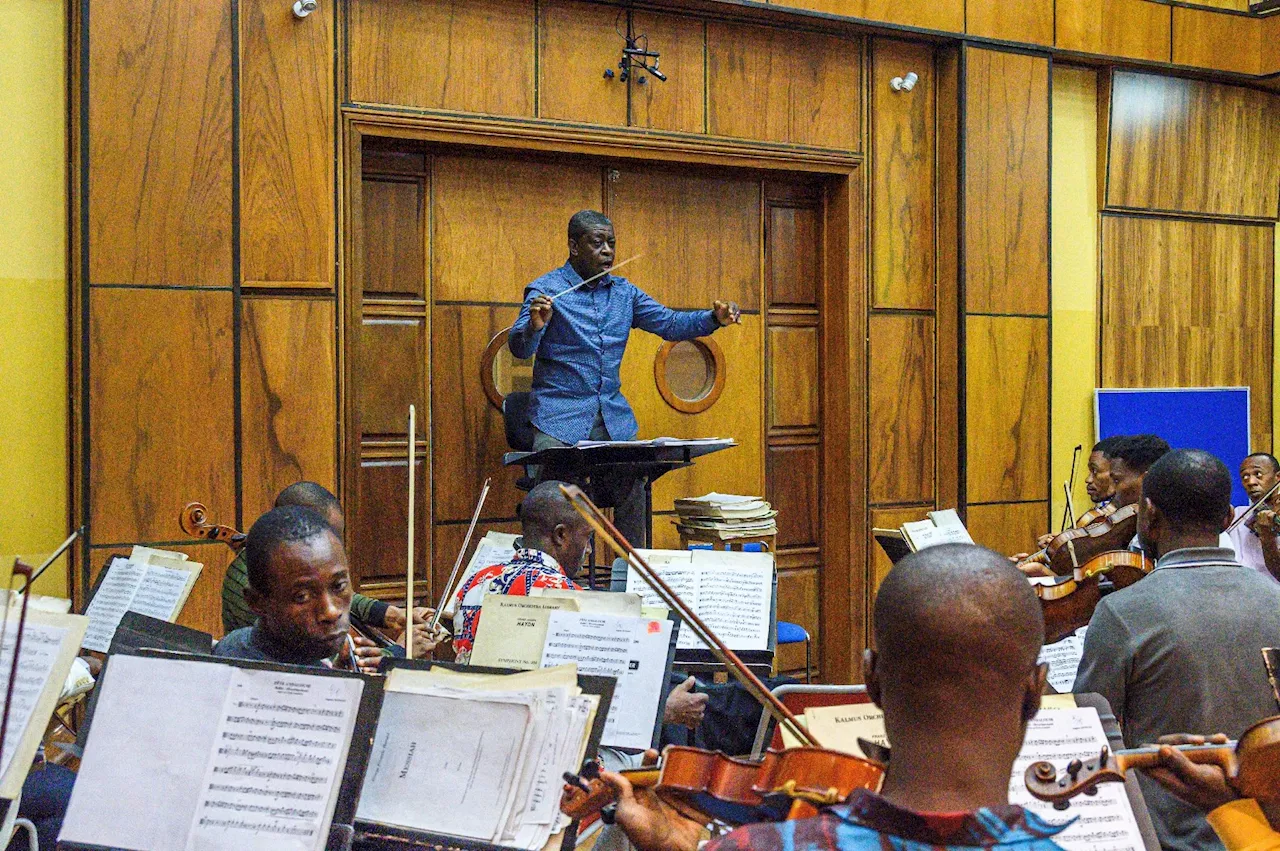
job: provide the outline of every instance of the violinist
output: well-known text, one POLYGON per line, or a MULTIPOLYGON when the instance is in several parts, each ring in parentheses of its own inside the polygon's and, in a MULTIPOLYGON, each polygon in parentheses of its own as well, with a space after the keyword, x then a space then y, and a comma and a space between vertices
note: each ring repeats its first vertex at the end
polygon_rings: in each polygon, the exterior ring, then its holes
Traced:
MULTIPOLYGON (((1231 521, 1231 478, 1225 466, 1212 455, 1198 450, 1175 450, 1161 457, 1142 478, 1137 526, 1142 547, 1157 559, 1154 571, 1143 580, 1100 599, 1085 635, 1082 661, 1072 691, 1102 693, 1120 721, 1125 743, 1131 747, 1185 730, 1224 730, 1235 736, 1275 710, 1264 668, 1256 663, 1258 649, 1280 642, 1280 585, 1240 566, 1232 550, 1219 547, 1219 536, 1231 521)), ((1175 851, 1208 851, 1222 848, 1202 814, 1165 791, 1148 777, 1138 776, 1163 848, 1175 851)))
MULTIPOLYGON (((1097 519, 1109 508, 1118 507, 1109 505, 1116 493, 1110 472, 1111 453, 1122 437, 1112 436, 1099 441, 1093 446, 1087 462, 1087 475, 1085 481, 1086 492, 1094 506, 1093 510, 1077 518, 1076 525, 1084 525, 1097 519)), ((1037 547, 1044 548, 1051 542, 1055 535, 1051 532, 1037 538, 1037 547)))
MULTIPOLYGON (((1280 505, 1280 500, 1273 496, 1266 504, 1259 505, 1247 519, 1227 533, 1240 563, 1280 582, 1280 543, 1277 539, 1276 507, 1280 505)), ((1274 456, 1268 453, 1253 453, 1245 458, 1239 469, 1240 479, 1252 505, 1269 492, 1280 480, 1280 464, 1274 456)), ((1250 506, 1236 507, 1235 515, 1236 521, 1250 511, 1250 506)))
MULTIPOLYGON (((1004 557, 978 546, 950 544, 928 548, 908 556, 891 570, 875 598, 875 650, 865 652, 863 668, 870 697, 882 708, 893 754, 880 794, 858 789, 842 804, 825 809, 816 818, 745 826, 707 845, 706 851, 787 848, 856 851, 986 848, 1058 851, 1052 837, 1062 829, 1008 802, 1009 776, 1027 725, 1038 710, 1048 668, 1036 663, 1044 632, 1039 604, 1027 583, 1004 557)), ((697 846, 697 831, 644 790, 635 790, 622 775, 606 772, 601 775, 619 791, 618 822, 641 851, 690 851, 697 846)))

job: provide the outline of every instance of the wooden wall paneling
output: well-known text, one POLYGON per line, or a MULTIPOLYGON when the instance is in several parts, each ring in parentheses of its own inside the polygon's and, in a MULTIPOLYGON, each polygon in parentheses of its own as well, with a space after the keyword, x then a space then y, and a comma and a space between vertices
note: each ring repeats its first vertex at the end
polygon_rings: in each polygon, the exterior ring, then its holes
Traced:
POLYGON ((361 322, 359 349, 360 368, 358 385, 354 389, 359 399, 361 431, 364 438, 404 435, 407 429, 407 411, 410 404, 416 405, 419 422, 426 422, 425 372, 426 368, 426 324, 422 317, 379 312, 373 314, 366 305, 366 312, 361 322))
POLYGON ((960 251, 959 210, 960 96, 960 47, 941 47, 936 54, 937 94, 937 141, 936 306, 936 401, 935 459, 936 501, 939 508, 957 508, 961 502, 959 477, 960 459, 960 350, 959 339, 960 305, 959 259, 960 251))
POLYGON ((568 120, 598 125, 626 126, 628 119, 628 85, 619 79, 617 66, 625 41, 617 33, 626 32, 627 10, 571 0, 547 0, 539 5, 538 22, 538 115, 543 118, 568 120), (607 78, 603 75, 607 68, 615 75, 607 78))
POLYGON ((956 33, 964 32, 965 7, 964 0, 939 0, 927 3, 903 3, 896 0, 787 0, 786 5, 791 8, 806 9, 826 13, 900 25, 956 33))
POLYGON ((1054 45, 1054 24, 1055 0, 1017 0, 1013 2, 993 2, 987 1, 966 3, 966 33, 977 36, 1020 43, 1050 46, 1054 45))
POLYGON ((797 250, 799 246, 810 246, 821 244, 821 209, 815 205, 807 203, 798 207, 783 201, 769 201, 766 208, 768 240, 766 244, 766 286, 768 302, 772 307, 787 306, 816 308, 821 274, 821 257, 810 250, 797 250))
POLYGON ((1129 72, 1115 72, 1110 97, 1110 166, 1107 172, 1107 207, 1274 219, 1280 212, 1280 159, 1275 156, 1274 140, 1280 137, 1280 95, 1204 81, 1129 72))
POLYGON ((439 449, 432 458, 434 477, 438 484, 434 508, 436 521, 469 521, 485 477, 494 477, 493 488, 485 509, 485 517, 512 517, 523 494, 514 486, 523 468, 502 466, 501 455, 510 450, 506 443, 502 414, 490 405, 479 380, 482 351, 495 333, 511 325, 519 311, 514 306, 436 305, 433 309, 433 337, 431 369, 434 440, 439 449))
POLYGON ((777 522, 778 527, 777 544, 779 550, 798 547, 817 548, 821 545, 821 447, 817 443, 793 444, 768 445, 766 452, 765 496, 778 513, 777 522))
POLYGON ((743 315, 741 325, 720 329, 712 337, 724 352, 727 369, 726 381, 719 401, 700 414, 685 414, 674 410, 660 398, 654 378, 654 359, 662 341, 654 335, 633 330, 620 371, 623 392, 628 399, 640 424, 640 437, 731 437, 738 441, 738 447, 701 458, 693 466, 668 473, 653 485, 653 510, 672 510, 674 498, 699 495, 712 491, 758 495, 764 492, 763 412, 761 363, 764 330, 760 315, 743 315))
POLYGON ((873 646, 874 626, 874 602, 880 586, 894 565, 874 538, 872 530, 876 528, 897 529, 904 523, 917 521, 925 518, 928 512, 934 510, 934 505, 930 503, 920 505, 884 508, 872 507, 869 512, 869 522, 867 528, 867 543, 870 565, 867 588, 867 599, 866 603, 868 632, 868 647, 873 646))
POLYGON ((1172 64, 1252 75, 1262 74, 1264 18, 1223 14, 1215 11, 1175 6, 1172 11, 1172 64))
MULTIPOLYGON (((175 623, 220 637, 223 633, 221 610, 221 590, 227 567, 233 558, 230 549, 220 542, 193 542, 182 545, 166 544, 158 548, 166 551, 182 553, 190 560, 204 565, 175 623)), ((89 561, 91 584, 113 556, 128 557, 133 546, 108 547, 90 549, 89 561)))
POLYGON ((738 177, 633 169, 610 170, 608 206, 618 239, 617 256, 619 261, 642 253, 644 257, 619 273, 661 302, 678 309, 709 309, 715 299, 735 300, 743 310, 758 311, 761 306, 761 189, 759 181, 738 177))
POLYGON ((872 43, 871 128, 872 185, 871 220, 872 307, 934 308, 935 101, 932 46, 876 38, 872 43), (912 91, 894 91, 888 82, 913 70, 920 78, 912 91))
POLYGON ((966 392, 967 502, 1008 502, 1037 499, 1048 494, 1049 420, 1049 324, 1047 319, 997 316, 969 316, 966 320, 966 392))
POLYGON ((333 4, 327 4, 300 23, 293 15, 289 5, 269 0, 244 0, 240 5, 241 75, 241 205, 240 209, 241 277, 245 285, 332 286, 334 267, 334 99, 333 4))
POLYGON ((1255 447, 1270 446, 1272 431, 1272 361, 1269 355, 1273 333, 1274 247, 1272 227, 1171 219, 1144 218, 1107 215, 1102 222, 1102 387, 1201 386, 1250 386, 1252 404, 1252 442, 1255 447))
MULTIPOLYGON (((779 570, 777 581, 777 620, 798 624, 807 630, 811 639, 812 665, 820 665, 821 626, 819 612, 820 574, 817 568, 779 570)), ((803 644, 779 645, 776 656, 776 669, 780 672, 803 672, 805 664, 805 653, 803 644)))
POLYGON ((229 401, 234 398, 232 293, 228 291, 93 288, 90 295, 89 354, 92 369, 89 381, 89 487, 91 540, 98 544, 173 540, 181 535, 176 521, 186 503, 199 500, 223 518, 235 518, 234 426, 229 401))
POLYGON ((820 385, 813 379, 819 375, 819 328, 796 325, 776 325, 771 323, 767 336, 768 354, 768 424, 770 428, 800 428, 811 427, 816 430, 819 424, 820 406, 820 385))
POLYGON ((1049 239, 1049 63, 1048 58, 966 47, 966 107, 964 146, 965 286, 967 311, 1048 315, 1049 239))
MULTIPOLYGON (((366 595, 402 601, 406 584, 408 513, 407 441, 402 440, 401 445, 376 453, 368 452, 359 465, 356 486, 360 492, 361 516, 349 522, 346 536, 348 553, 354 575, 358 578, 358 589, 366 595)), ((420 440, 416 467, 415 518, 415 588, 418 594, 431 594, 432 537, 428 534, 431 505, 427 448, 420 440)))
MULTIPOLYGON (((523 159, 433 156, 432 269, 435 301, 522 303, 524 287, 538 277, 565 264, 567 257, 567 222, 571 215, 583 209, 603 209, 601 169, 580 163, 554 163, 523 159)), ((636 234, 621 233, 621 252, 636 234)))
MULTIPOLYGON (((1263 50, 1261 69, 1262 74, 1274 75, 1280 74, 1280 18, 1273 14, 1264 19, 1262 36, 1263 50)), ((1273 76, 1270 81, 1273 90, 1280 81, 1273 76)))
POLYGON ((423 299, 425 290, 425 248, 423 238, 426 197, 426 184, 422 177, 392 175, 372 175, 366 172, 362 182, 364 263, 363 268, 363 292, 369 296, 395 297, 407 299, 423 299))
POLYGON ((232 132, 231 3, 226 0, 187 6, 143 0, 122 0, 88 20, 89 77, 88 153, 89 283, 125 283, 163 285, 230 286, 232 275, 232 132))
POLYGON ((659 68, 669 78, 664 82, 650 79, 641 85, 635 77, 630 83, 631 125, 649 129, 699 133, 706 132, 705 22, 695 18, 632 11, 634 33, 648 35, 650 48, 660 53, 659 68))
POLYGON ((1005 555, 1032 550, 1037 537, 1050 528, 1049 504, 1046 500, 1018 503, 968 505, 966 515, 966 524, 975 542, 1005 555))
POLYGON ((354 0, 348 5, 348 97, 354 102, 512 116, 533 117, 535 113, 535 4, 522 0, 354 0))
POLYGON ((711 21, 707 25, 708 77, 708 131, 713 135, 855 150, 861 150, 861 41, 832 35, 711 21))
POLYGON ((1061 50, 1120 57, 1153 62, 1168 62, 1171 55, 1172 21, 1172 7, 1147 0, 1055 0, 1055 33, 1056 47, 1061 50))
POLYGON ((872 504, 933 502, 934 498, 935 430, 934 391, 934 321, 932 316, 895 314, 869 316, 868 424, 869 500, 872 504))
POLYGON ((251 297, 242 300, 241 355, 240 372, 242 415, 243 514, 246 527, 272 507, 277 492, 299 480, 313 480, 337 492, 336 443, 337 402, 334 305, 332 299, 251 297))

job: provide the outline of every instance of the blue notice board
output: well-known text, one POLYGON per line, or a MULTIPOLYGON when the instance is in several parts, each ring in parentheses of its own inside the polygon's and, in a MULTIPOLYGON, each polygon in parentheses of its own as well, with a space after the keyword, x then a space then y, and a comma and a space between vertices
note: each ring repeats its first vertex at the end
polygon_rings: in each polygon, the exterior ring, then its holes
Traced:
POLYGON ((1173 388, 1095 389, 1095 427, 1098 439, 1118 435, 1150 433, 1162 437, 1174 448, 1201 449, 1212 453, 1224 462, 1233 475, 1233 505, 1249 505, 1249 500, 1238 479, 1238 466, 1250 452, 1250 399, 1248 387, 1218 387, 1214 388, 1173 388))

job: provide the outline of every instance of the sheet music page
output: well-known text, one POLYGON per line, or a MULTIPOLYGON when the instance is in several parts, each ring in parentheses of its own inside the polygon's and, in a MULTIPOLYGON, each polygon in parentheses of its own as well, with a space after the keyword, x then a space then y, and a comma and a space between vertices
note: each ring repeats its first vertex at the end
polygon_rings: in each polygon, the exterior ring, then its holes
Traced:
MULTIPOLYGON (((656 572, 687 605, 698 612, 698 569, 690 562, 679 562, 659 563, 646 558, 656 572)), ((666 606, 662 599, 641 576, 633 566, 629 565, 626 583, 626 592, 640 595, 643 606, 666 606)))
POLYGON ((931 520, 924 520, 904 523, 901 529, 915 552, 926 548, 947 542, 944 532, 938 529, 931 520))
POLYGON ((544 668, 575 661, 581 673, 616 677, 617 684, 601 740, 603 745, 644 750, 651 746, 664 683, 672 622, 603 614, 554 612, 550 615, 541 663, 544 668))
POLYGON ((115 558, 106 569, 106 574, 85 613, 89 618, 89 625, 81 646, 86 649, 107 654, 112 639, 122 617, 129 608, 148 569, 145 565, 121 558, 115 558))
MULTIPOLYGON (((24 630, 7 730, 3 742, 3 757, 0 763, 0 777, 4 776, 32 719, 35 709, 60 653, 62 641, 67 632, 66 628, 33 623, 29 619, 24 630)), ((0 641, 0 696, 7 692, 15 644, 18 632, 17 611, 10 611, 10 620, 0 641)))
POLYGON ((1026 768, 1036 760, 1050 760, 1060 771, 1070 759, 1094 757, 1107 742, 1097 711, 1089 706, 1079 708, 1041 710, 1029 724, 1022 750, 1014 764, 1009 791, 1010 803, 1026 807, 1052 823, 1061 824, 1071 818, 1079 819, 1070 828, 1054 837, 1054 841, 1068 851, 1144 851, 1145 847, 1123 783, 1099 783, 1097 795, 1075 797, 1067 811, 1054 810, 1052 804, 1034 799, 1026 789, 1024 779, 1026 768))
POLYGON ((571 598, 532 597, 490 594, 483 599, 480 618, 469 664, 477 666, 500 667, 528 670, 540 667, 550 612, 561 610, 577 611, 577 602, 571 598))
POLYGON ((529 702, 517 703, 482 692, 459 696, 387 692, 385 697, 357 812, 360 819, 493 842, 505 823, 518 773, 518 760, 533 717, 529 702))
POLYGON ((1038 662, 1049 664, 1048 682, 1059 693, 1071 693, 1083 653, 1083 629, 1074 634, 1053 644, 1042 646, 1038 662))
POLYGON ((451 590, 442 617, 453 617, 457 604, 456 594, 480 569, 505 562, 510 559, 514 552, 514 546, 517 536, 513 534, 489 531, 480 539, 472 556, 459 578, 457 586, 451 590))
POLYGON ((578 611, 600 614, 611 614, 623 616, 642 616, 643 610, 640 595, 631 593, 535 587, 529 590, 529 596, 535 597, 573 599, 577 604, 578 611))
POLYGON ((883 746, 889 747, 885 726, 883 710, 871 703, 808 707, 805 713, 807 728, 823 747, 866 757, 857 741, 859 737, 883 746))
POLYGON ((941 532, 945 543, 960 543, 973 544, 974 542, 955 509, 944 509, 944 510, 928 512, 928 517, 941 532))
POLYGON ((178 614, 177 610, 191 576, 191 572, 184 569, 152 564, 147 566, 128 610, 166 621, 172 621, 178 614))
MULTIPOLYGON (((753 563, 700 565, 698 599, 695 610, 705 623, 731 650, 768 650, 769 642, 773 576, 771 562, 761 559, 753 563)), ((704 648, 703 643, 695 637, 691 629, 682 629, 678 638, 678 647, 704 648)))
POLYGON ((215 741, 199 793, 195 819, 187 845, 188 851, 296 849, 300 851, 321 851, 325 846, 363 689, 360 679, 234 668, 219 718, 215 741))

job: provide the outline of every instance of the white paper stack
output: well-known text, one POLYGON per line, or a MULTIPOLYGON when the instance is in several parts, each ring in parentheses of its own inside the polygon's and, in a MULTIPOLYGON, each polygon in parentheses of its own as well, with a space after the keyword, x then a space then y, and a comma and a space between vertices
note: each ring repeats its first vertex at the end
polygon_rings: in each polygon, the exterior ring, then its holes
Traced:
POLYGON ((676 522, 678 530, 690 536, 704 537, 710 535, 722 540, 777 535, 776 513, 768 502, 758 497, 713 493, 701 497, 677 499, 674 505, 679 518, 676 522))

